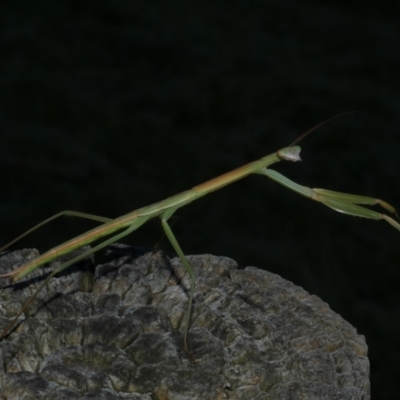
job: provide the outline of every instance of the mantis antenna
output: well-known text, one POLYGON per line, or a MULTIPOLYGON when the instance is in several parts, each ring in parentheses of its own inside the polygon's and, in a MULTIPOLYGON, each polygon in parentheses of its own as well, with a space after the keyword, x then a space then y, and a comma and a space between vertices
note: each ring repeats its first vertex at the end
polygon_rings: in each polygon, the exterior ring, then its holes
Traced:
POLYGON ((316 125, 303 133, 297 138, 295 140, 293 143, 291 143, 289 147, 292 147, 299 143, 299 142, 311 133, 327 123, 342 116, 350 114, 358 113, 362 113, 365 114, 363 112, 355 111, 347 111, 349 112, 344 112, 336 115, 316 125))

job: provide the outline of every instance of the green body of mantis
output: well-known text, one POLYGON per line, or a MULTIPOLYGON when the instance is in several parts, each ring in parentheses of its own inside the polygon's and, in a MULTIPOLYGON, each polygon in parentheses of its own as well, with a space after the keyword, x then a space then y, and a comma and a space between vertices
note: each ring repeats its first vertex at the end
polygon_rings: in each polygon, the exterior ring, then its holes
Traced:
MULTIPOLYGON (((185 318, 184 347, 187 352, 187 338, 195 283, 195 279, 192 269, 174 235, 168 222, 169 218, 174 214, 176 210, 211 192, 219 189, 233 182, 252 174, 262 174, 304 196, 320 202, 337 211, 350 215, 377 220, 383 219, 400 231, 400 224, 389 216, 358 205, 357 204, 373 205, 378 204, 392 213, 396 213, 395 209, 387 203, 378 199, 330 191, 322 189, 313 189, 299 185, 273 170, 268 169, 269 166, 283 160, 295 162, 300 160, 300 146, 290 146, 208 181, 193 188, 159 202, 137 210, 113 220, 97 216, 70 211, 64 211, 44 221, 2 248, 1 251, 19 239, 48 222, 62 215, 83 217, 103 222, 103 224, 50 250, 28 263, 9 273, 0 276, 0 278, 10 277, 14 281, 18 281, 40 266, 62 255, 70 252, 105 236, 114 235, 89 250, 61 265, 51 273, 37 291, 23 306, 19 313, 2 332, 0 339, 5 336, 23 312, 52 277, 69 266, 126 236, 154 217, 160 217, 165 233, 178 255, 189 275, 191 284, 188 307, 185 318)), ((311 130, 301 136, 301 138, 308 134, 311 130)))

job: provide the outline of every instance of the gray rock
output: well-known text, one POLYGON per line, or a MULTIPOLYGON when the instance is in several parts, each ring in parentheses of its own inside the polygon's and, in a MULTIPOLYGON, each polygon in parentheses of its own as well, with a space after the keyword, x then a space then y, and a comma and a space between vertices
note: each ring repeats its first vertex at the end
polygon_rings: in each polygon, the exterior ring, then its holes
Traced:
MULTIPOLYGON (((240 270, 230 258, 205 255, 188 257, 196 274, 195 302, 189 335, 190 355, 183 350, 183 326, 188 297, 189 280, 178 258, 170 260, 161 252, 146 252, 121 245, 114 245, 110 261, 96 267, 91 293, 82 291, 82 280, 87 279, 78 267, 72 267, 51 281, 34 302, 19 324, 0 344, 0 398, 5 400, 34 399, 77 399, 192 400, 247 399, 370 400, 369 369, 365 339, 348 323, 330 309, 326 303, 277 275, 252 267, 240 270)), ((45 268, 35 272, 22 283, 12 284, 6 279, 1 280, 0 329, 4 328, 28 297, 33 293, 50 269, 45 268)), ((37 250, 25 250, 3 255, 0 260, 0 273, 6 272, 37 255, 37 250)))

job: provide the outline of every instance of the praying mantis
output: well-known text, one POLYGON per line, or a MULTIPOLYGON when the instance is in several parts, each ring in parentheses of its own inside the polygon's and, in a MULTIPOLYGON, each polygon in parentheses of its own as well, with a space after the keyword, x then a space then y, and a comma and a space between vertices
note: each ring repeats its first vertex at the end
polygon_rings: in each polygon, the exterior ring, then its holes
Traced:
POLYGON ((269 155, 231 171, 169 198, 136 210, 113 220, 108 218, 74 211, 63 211, 43 221, 1 248, 0 252, 31 232, 49 222, 61 216, 71 216, 85 218, 101 222, 101 225, 55 247, 13 271, 0 276, 0 278, 11 278, 13 282, 18 281, 40 266, 72 251, 80 248, 106 236, 112 236, 88 250, 57 267, 44 281, 34 294, 24 303, 20 311, 4 329, 0 336, 0 340, 5 337, 24 311, 28 307, 50 279, 68 267, 72 265, 133 232, 152 218, 159 217, 166 236, 178 255, 190 278, 190 286, 188 306, 184 319, 184 331, 183 335, 184 349, 188 353, 188 337, 195 284, 195 277, 191 266, 184 254, 174 234, 168 221, 178 209, 208 194, 245 177, 251 174, 258 174, 266 176, 291 190, 344 214, 377 220, 383 219, 395 228, 400 231, 400 224, 390 216, 360 205, 379 205, 384 209, 397 216, 395 208, 380 199, 302 186, 290 180, 278 172, 269 168, 272 164, 282 161, 289 161, 294 162, 301 161, 300 154, 301 148, 296 144, 311 132, 337 116, 317 125, 303 134, 291 145, 269 155))

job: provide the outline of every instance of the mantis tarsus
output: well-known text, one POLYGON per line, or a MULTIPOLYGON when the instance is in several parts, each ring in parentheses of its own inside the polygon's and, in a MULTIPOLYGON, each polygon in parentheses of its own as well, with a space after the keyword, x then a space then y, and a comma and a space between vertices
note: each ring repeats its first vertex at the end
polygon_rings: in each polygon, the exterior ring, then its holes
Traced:
POLYGON ((139 209, 113 220, 98 216, 71 211, 64 211, 55 215, 40 223, 0 249, 0 252, 15 242, 41 226, 61 216, 72 216, 86 218, 104 223, 103 224, 50 250, 11 272, 1 275, 0 278, 11 278, 14 282, 19 280, 40 266, 60 256, 91 243, 105 236, 121 231, 87 251, 59 266, 48 276, 39 288, 23 306, 17 315, 6 327, 1 334, 0 339, 4 338, 23 312, 52 277, 71 265, 126 236, 154 217, 160 217, 164 231, 184 266, 190 278, 189 302, 185 317, 184 340, 184 349, 188 351, 187 341, 195 283, 195 279, 192 269, 172 231, 168 221, 176 210, 211 192, 219 189, 251 174, 261 174, 304 196, 321 203, 339 212, 355 216, 377 220, 383 219, 400 231, 400 224, 389 216, 358 205, 379 205, 388 211, 397 215, 394 207, 383 201, 378 199, 320 189, 313 189, 297 184, 276 171, 268 169, 269 166, 283 160, 295 162, 300 161, 300 147, 295 144, 309 133, 328 121, 319 124, 302 135, 290 146, 229 172, 167 199, 139 209))

